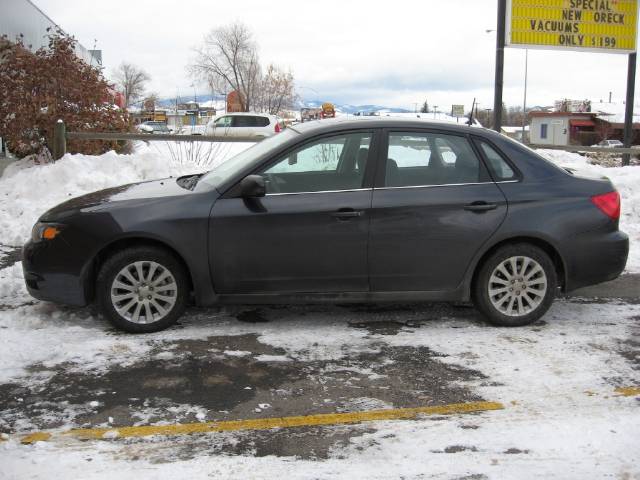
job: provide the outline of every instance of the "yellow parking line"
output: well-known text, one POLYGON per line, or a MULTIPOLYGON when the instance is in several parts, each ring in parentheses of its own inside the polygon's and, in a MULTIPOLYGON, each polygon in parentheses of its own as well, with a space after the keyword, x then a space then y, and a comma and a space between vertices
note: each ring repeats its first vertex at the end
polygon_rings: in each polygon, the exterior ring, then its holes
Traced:
POLYGON ((615 389, 615 392, 621 395, 622 396, 633 396, 640 395, 640 387, 630 386, 632 387, 619 387, 615 389))
MULTIPOLYGON (((504 409, 503 404, 495 402, 472 402, 435 406, 411 408, 378 410, 346 413, 338 413, 254 419, 216 422, 163 425, 134 426, 113 428, 98 428, 74 429, 62 432, 62 435, 69 436, 84 440, 89 439, 105 439, 142 437, 154 435, 165 435, 170 436, 203 433, 249 430, 258 430, 312 426, 350 424, 363 422, 405 419, 412 419, 422 415, 442 415, 457 414, 504 409)), ((21 443, 26 444, 49 440, 54 434, 46 432, 35 432, 21 438, 21 443)))
POLYGON ((34 443, 38 441, 46 441, 50 439, 52 435, 50 433, 44 432, 35 432, 26 436, 21 439, 21 443, 25 444, 29 444, 34 443))

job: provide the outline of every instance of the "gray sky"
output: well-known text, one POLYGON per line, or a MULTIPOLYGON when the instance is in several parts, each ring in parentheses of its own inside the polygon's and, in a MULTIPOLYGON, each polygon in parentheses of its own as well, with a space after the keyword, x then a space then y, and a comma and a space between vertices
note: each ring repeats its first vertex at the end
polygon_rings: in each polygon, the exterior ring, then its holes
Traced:
MULTIPOLYGON (((33 0, 37 5, 65 30, 75 36, 86 48, 92 48, 95 40, 102 51, 107 75, 123 60, 143 67, 152 77, 149 88, 164 96, 193 95, 192 81, 184 70, 207 31, 239 19, 251 28, 259 45, 262 64, 273 62, 292 70, 302 98, 309 100, 318 99, 351 104, 376 104, 409 108, 428 99, 430 105, 448 106, 455 102, 470 108, 473 97, 477 97, 481 108, 492 106, 495 53, 495 33, 485 30, 495 29, 497 0, 396 0, 392 2, 375 0, 339 0, 291 1, 237 0, 233 2, 194 0, 180 2, 161 0, 112 0, 101 2, 81 0, 33 0)), ((623 101, 625 94, 627 56, 623 55, 529 50, 528 105, 549 104, 560 98, 607 100, 610 90, 615 101, 623 101)), ((505 102, 509 105, 522 105, 525 51, 507 48, 505 56, 505 102)))

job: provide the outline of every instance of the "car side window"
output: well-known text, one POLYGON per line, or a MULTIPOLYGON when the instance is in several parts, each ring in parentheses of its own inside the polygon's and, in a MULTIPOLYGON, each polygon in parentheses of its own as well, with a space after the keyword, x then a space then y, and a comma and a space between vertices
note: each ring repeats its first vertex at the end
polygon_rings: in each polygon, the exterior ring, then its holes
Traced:
POLYGON ((491 146, 481 140, 480 144, 483 152, 487 160, 488 166, 493 176, 496 181, 506 181, 516 179, 516 174, 514 171, 499 153, 491 146))
POLYGON ((255 126, 258 127, 264 127, 268 126, 270 122, 268 117, 254 117, 255 121, 255 126))
POLYGON ((425 136, 409 134, 403 135, 394 135, 389 136, 388 157, 394 159, 398 167, 402 168, 407 167, 428 167, 431 155, 430 146, 425 136))
POLYGON ((435 139, 435 143, 440 153, 442 160, 444 164, 450 166, 454 166, 457 159, 456 153, 452 149, 443 138, 439 137, 435 139))
POLYGON ((232 117, 228 116, 225 116, 218 119, 214 122, 216 127, 224 127, 222 128, 230 127, 232 122, 232 117))
POLYGON ((370 132, 362 132, 339 135, 320 139, 295 150, 280 158, 260 173, 265 178, 266 190, 267 194, 274 193, 297 193, 357 189, 362 187, 365 167, 369 157, 370 132))
POLYGON ((388 150, 384 186, 391 187, 425 186, 472 183, 480 183, 490 181, 488 174, 466 138, 459 136, 434 133, 391 132, 388 138, 388 150))
POLYGON ((234 116, 233 119, 233 126, 236 127, 252 127, 256 126, 256 117, 252 116, 238 115, 240 116, 234 116))

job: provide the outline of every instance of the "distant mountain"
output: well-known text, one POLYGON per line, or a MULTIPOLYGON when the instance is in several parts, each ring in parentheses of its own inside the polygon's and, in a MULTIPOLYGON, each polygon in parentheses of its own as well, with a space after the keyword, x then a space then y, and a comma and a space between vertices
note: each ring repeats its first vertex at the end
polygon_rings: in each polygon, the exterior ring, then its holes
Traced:
MULTIPOLYGON (((383 112, 390 113, 410 113, 411 111, 406 109, 395 107, 389 107, 372 104, 361 105, 339 104, 334 103, 335 108, 342 113, 353 114, 359 112, 383 112)), ((301 102, 300 108, 306 107, 311 108, 316 108, 321 106, 324 101, 318 100, 309 101, 301 102)))
MULTIPOLYGON (((198 94, 195 97, 198 103, 202 103, 213 100, 220 101, 224 102, 224 95, 202 95, 198 94)), ((175 106, 176 102, 176 98, 174 97, 172 98, 166 98, 158 100, 157 105, 164 108, 171 108, 175 106)), ((179 96, 177 103, 184 103, 194 101, 194 97, 193 95, 179 96)))
MULTIPOLYGON (((334 103, 335 109, 342 113, 353 114, 359 112, 403 113, 410 113, 411 110, 395 107, 389 107, 372 104, 361 105, 339 104, 334 103)), ((224 102, 224 96, 220 95, 212 95, 196 95, 197 103, 204 103, 213 100, 220 102, 224 102)), ((318 108, 327 100, 309 100, 311 101, 300 102, 298 108, 318 108)), ((175 106, 176 101, 175 97, 162 99, 158 101, 158 106, 165 108, 170 108, 175 106)), ((178 98, 178 103, 183 103, 194 100, 194 96, 182 96, 178 98)))

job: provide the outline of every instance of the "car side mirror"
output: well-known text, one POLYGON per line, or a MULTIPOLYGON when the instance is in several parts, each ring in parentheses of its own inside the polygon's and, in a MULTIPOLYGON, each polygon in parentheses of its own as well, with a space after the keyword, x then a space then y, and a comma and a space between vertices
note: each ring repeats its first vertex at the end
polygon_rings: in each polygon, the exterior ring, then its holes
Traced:
POLYGON ((261 197, 265 196, 266 192, 265 180, 262 176, 258 175, 249 175, 241 180, 240 185, 240 196, 244 198, 257 197, 261 197))

